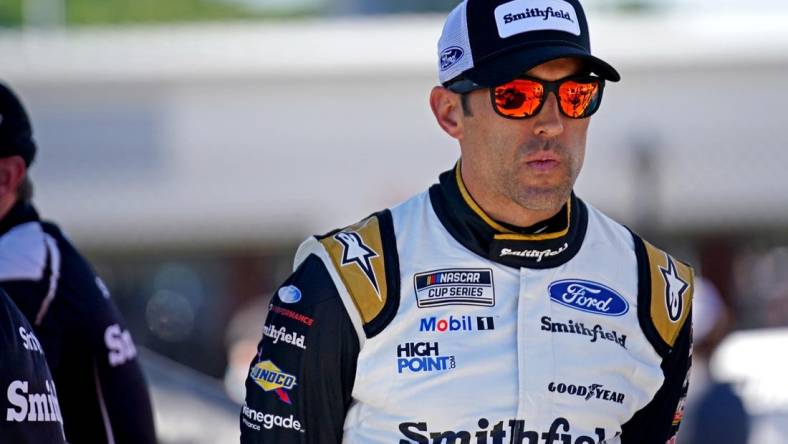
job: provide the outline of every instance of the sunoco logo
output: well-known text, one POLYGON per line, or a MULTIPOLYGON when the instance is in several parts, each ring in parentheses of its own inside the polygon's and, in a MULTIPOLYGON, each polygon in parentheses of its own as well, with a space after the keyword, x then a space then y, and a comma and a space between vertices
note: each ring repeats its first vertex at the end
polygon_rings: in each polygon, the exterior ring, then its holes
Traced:
POLYGON ((250 376, 265 392, 274 391, 281 400, 288 404, 292 403, 286 390, 292 389, 296 384, 296 377, 292 375, 283 372, 271 360, 267 360, 257 363, 250 371, 250 376))
POLYGON ((548 385, 548 391, 555 393, 573 395, 583 398, 587 401, 591 399, 597 399, 622 404, 625 398, 625 394, 605 389, 603 384, 578 385, 561 383, 550 382, 548 385))
POLYGON ((454 356, 441 356, 439 350, 439 346, 438 342, 418 342, 401 344, 397 346, 397 361, 398 373, 402 373, 406 371, 413 373, 423 372, 444 371, 452 369, 456 367, 456 361, 454 356))
MULTIPOLYGON (((554 420, 548 430, 541 431, 529 429, 526 420, 515 419, 504 421, 499 421, 493 425, 487 418, 480 418, 477 422, 478 429, 438 431, 431 430, 427 422, 405 422, 399 424, 399 431, 406 439, 419 443, 458 443, 491 444, 512 443, 547 444, 591 444, 605 441, 606 436, 604 427, 596 427, 594 431, 595 437, 573 434, 569 422, 566 418, 560 417, 554 420)), ((403 440, 399 442, 407 442, 403 440)))

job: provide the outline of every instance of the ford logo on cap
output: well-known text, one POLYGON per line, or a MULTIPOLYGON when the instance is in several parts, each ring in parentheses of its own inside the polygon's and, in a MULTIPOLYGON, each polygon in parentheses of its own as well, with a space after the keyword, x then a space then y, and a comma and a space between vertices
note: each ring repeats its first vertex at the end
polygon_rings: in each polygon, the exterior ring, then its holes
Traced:
POLYGON ((283 302, 289 304, 296 303, 301 300, 302 295, 300 290, 295 286, 289 285, 283 287, 279 289, 278 294, 279 299, 283 302))
POLYGON ((573 279, 571 280, 562 280, 551 283, 548 288, 551 299, 560 304, 580 311, 609 316, 620 316, 628 312, 629 306, 628 302, 614 290, 604 285, 590 281, 573 279))
POLYGON ((445 49, 441 52, 440 57, 440 69, 443 71, 448 69, 459 61, 463 56, 464 52, 461 48, 454 46, 445 49))

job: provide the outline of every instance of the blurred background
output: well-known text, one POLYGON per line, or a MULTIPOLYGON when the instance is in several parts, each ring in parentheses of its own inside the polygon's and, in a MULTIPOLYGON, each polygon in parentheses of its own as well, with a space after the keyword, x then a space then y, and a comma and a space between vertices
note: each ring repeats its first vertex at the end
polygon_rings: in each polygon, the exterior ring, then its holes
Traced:
MULTIPOLYGON (((458 148, 436 125, 426 102, 430 88, 437 83, 435 48, 444 17, 458 0, 4 0, 0 1, 0 77, 18 91, 31 113, 40 152, 32 171, 38 208, 45 218, 56 220, 91 260, 111 290, 139 346, 153 394, 161 443, 236 443, 243 381, 261 330, 270 294, 289 272, 296 246, 305 236, 344 226, 424 189, 457 160, 458 148)), ((718 0, 585 0, 595 52, 621 70, 623 81, 606 88, 604 104, 592 123, 585 169, 576 188, 579 195, 692 265, 704 276, 696 318, 696 339, 699 374, 728 387, 748 411, 749 443, 788 443, 788 215, 788 4, 783 0, 749 2, 718 0)), ((687 411, 687 423, 706 421, 687 411)))

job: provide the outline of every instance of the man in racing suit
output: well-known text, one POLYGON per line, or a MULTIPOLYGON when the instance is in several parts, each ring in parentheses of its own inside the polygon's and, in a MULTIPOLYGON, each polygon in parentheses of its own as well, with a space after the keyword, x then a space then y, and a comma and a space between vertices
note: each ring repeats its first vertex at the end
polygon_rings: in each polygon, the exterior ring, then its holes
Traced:
POLYGON ((582 164, 589 118, 599 107, 605 80, 618 81, 620 76, 611 66, 590 54, 587 21, 577 0, 464 0, 448 17, 438 46, 440 86, 433 88, 429 102, 440 127, 460 143, 461 160, 426 192, 345 228, 305 240, 296 254, 294 272, 275 293, 246 382, 247 398, 240 415, 241 443, 588 444, 592 443, 659 444, 674 442, 682 414, 691 351, 690 316, 694 277, 691 268, 637 236, 573 194, 572 189, 582 164))
POLYGON ((156 440, 150 398, 131 337, 106 287, 56 225, 41 221, 30 200, 31 184, 27 178, 27 169, 34 159, 36 147, 27 115, 20 101, 7 86, 0 84, 0 289, 5 290, 30 323, 43 349, 56 386, 66 439, 69 443, 152 443, 156 440))

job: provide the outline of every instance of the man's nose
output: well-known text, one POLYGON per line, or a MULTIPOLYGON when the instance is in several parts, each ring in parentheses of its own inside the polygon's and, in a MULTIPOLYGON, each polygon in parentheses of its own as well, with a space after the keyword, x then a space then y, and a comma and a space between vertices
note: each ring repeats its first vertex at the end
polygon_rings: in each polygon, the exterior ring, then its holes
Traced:
POLYGON ((564 129, 562 120, 562 116, 559 109, 558 100, 554 93, 549 92, 544 104, 538 115, 534 116, 535 122, 533 129, 535 135, 543 137, 554 137, 560 135, 564 129))

